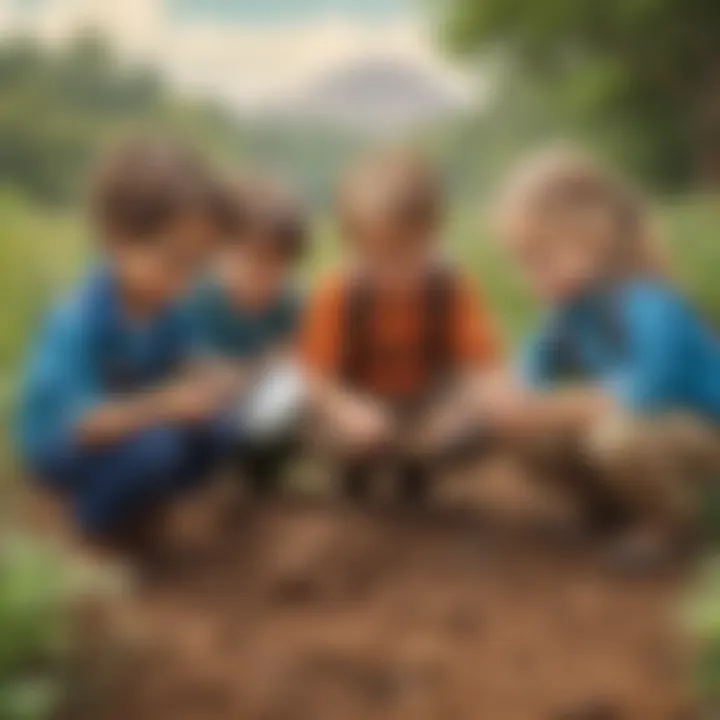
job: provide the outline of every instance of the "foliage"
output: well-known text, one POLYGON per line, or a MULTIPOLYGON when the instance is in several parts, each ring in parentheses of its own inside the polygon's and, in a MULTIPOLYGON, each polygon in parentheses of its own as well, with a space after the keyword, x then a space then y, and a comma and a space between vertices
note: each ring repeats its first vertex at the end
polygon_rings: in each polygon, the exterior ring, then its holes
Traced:
POLYGON ((538 72, 514 64, 486 70, 493 78, 493 89, 488 103, 480 109, 437 126, 423 136, 423 140, 444 168, 454 197, 472 194, 474 199, 492 192, 498 181, 519 159, 544 147, 569 144, 585 148, 645 185, 666 191, 680 179, 677 163, 671 158, 668 146, 659 151, 653 137, 639 137, 639 129, 630 119, 618 113, 599 112, 591 100, 595 91, 585 83, 581 88, 574 77, 565 78, 541 76, 538 72))
POLYGON ((10 183, 32 199, 47 205, 65 206, 78 199, 99 151, 118 137, 136 132, 181 137, 200 147, 221 164, 234 169, 241 159, 252 165, 267 165, 296 179, 311 198, 327 197, 339 167, 361 140, 345 132, 299 124, 294 120, 267 122, 262 118, 243 120, 208 100, 190 100, 173 93, 157 74, 144 67, 122 65, 101 38, 83 34, 68 45, 50 50, 30 39, 6 39, 0 42, 0 90, 3 100, 0 110, 0 186, 10 183))
POLYGON ((46 210, 39 212, 37 207, 10 190, 0 188, 0 219, 3 231, 0 235, 0 278, 5 306, 9 310, 0 316, 0 401, 7 397, 13 377, 9 375, 8 368, 15 368, 19 361, 19 352, 28 340, 28 335, 38 324, 40 316, 54 292, 76 269, 80 258, 86 256, 84 238, 78 222, 70 217, 46 210))
POLYGON ((656 158, 656 171, 676 180, 691 169, 713 181, 720 175, 720 104, 717 100, 720 83, 720 5, 712 0, 548 0, 540 3, 533 0, 443 0, 438 6, 446 39, 457 51, 468 52, 481 48, 498 53, 511 65, 516 61, 535 75, 573 83, 577 94, 598 118, 619 118, 634 131, 634 140, 648 149, 647 158, 656 158))
POLYGON ((0 111, 0 184, 11 182, 37 200, 56 203, 75 198, 99 148, 117 136, 132 130, 167 133, 189 138, 220 154, 238 150, 241 143, 235 123, 212 105, 182 101, 172 95, 153 72, 141 67, 122 67, 100 38, 87 35, 80 36, 66 47, 49 50, 28 39, 7 40, 0 44, 0 85, 3 101, 0 111))
POLYGON ((692 591, 685 613, 685 622, 694 646, 696 659, 694 677, 696 689, 701 696, 704 706, 714 711, 720 710, 720 564, 716 556, 710 559, 700 573, 698 581, 692 591))
POLYGON ((73 575, 56 554, 22 536, 4 537, 0 545, 0 683, 0 720, 42 720, 50 717, 60 699, 63 663, 69 652, 69 603, 77 589, 73 575))

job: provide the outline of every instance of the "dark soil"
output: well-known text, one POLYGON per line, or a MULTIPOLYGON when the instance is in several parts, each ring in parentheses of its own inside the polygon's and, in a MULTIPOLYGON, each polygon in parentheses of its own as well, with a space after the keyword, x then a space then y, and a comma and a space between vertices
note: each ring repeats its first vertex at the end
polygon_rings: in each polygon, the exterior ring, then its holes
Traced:
POLYGON ((139 590, 112 606, 84 617, 84 644, 75 669, 80 689, 64 716, 73 720, 499 720, 678 720, 695 717, 688 703, 685 656, 673 624, 680 575, 640 579, 619 578, 602 566, 597 548, 548 531, 544 526, 464 500, 441 502, 423 510, 348 507, 333 501, 285 501, 263 506, 214 507, 212 520, 147 564, 139 590))

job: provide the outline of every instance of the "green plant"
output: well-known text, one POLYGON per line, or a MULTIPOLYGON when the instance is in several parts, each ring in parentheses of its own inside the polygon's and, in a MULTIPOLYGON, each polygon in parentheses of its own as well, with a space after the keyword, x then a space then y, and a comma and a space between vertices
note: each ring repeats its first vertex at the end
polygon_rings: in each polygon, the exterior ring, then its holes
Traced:
POLYGON ((33 540, 20 536, 13 535, 0 540, 0 658, 0 720, 42 720, 50 716, 61 696, 64 662, 69 652, 71 639, 69 616, 70 604, 79 587, 71 567, 54 552, 33 540))
POLYGON ((705 707, 720 708, 720 565, 716 557, 702 569, 696 586, 692 590, 685 616, 686 625, 694 644, 695 651, 694 674, 695 687, 705 707))
POLYGON ((585 115, 596 118, 606 125, 620 121, 629 131, 633 141, 625 145, 626 154, 636 154, 633 145, 645 148, 641 154, 652 164, 654 177, 683 182, 690 177, 716 183, 719 146, 717 128, 720 107, 717 102, 720 5, 712 0, 608 0, 604 2, 557 0, 445 0, 429 5, 438 9, 437 28, 451 47, 466 54, 481 51, 502 56, 506 65, 520 64, 522 71, 550 84, 567 88, 559 97, 569 108, 582 107, 585 115))

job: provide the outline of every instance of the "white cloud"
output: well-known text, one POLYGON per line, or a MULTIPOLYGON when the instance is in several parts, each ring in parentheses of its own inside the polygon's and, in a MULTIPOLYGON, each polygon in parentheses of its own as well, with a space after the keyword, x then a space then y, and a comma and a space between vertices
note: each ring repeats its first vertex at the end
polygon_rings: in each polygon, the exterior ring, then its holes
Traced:
POLYGON ((216 97, 239 109, 250 108, 294 94, 313 80, 344 64, 371 57, 397 58, 439 78, 448 86, 464 94, 468 90, 464 76, 440 57, 418 18, 402 17, 386 23, 364 23, 344 17, 327 16, 304 23, 281 25, 247 25, 208 20, 189 23, 173 19, 163 10, 163 0, 45 0, 37 10, 21 12, 12 0, 0 0, 0 34, 29 31, 48 43, 63 42, 83 29, 95 28, 111 39, 127 60, 148 60, 155 64, 181 89, 216 97))

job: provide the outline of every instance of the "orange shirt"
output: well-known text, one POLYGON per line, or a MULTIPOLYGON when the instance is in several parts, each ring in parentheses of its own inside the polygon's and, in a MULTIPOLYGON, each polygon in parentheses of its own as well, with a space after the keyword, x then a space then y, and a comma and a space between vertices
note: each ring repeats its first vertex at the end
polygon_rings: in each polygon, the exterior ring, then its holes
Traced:
MULTIPOLYGON (((369 367, 363 390, 384 396, 408 396, 427 386, 428 368, 423 340, 427 321, 427 305, 425 288, 421 284, 416 292, 404 294, 374 292, 367 330, 369 367), (381 359, 373 360, 373 347, 381 347, 386 350, 381 359)), ((350 280, 348 273, 336 273, 322 282, 309 303, 300 340, 301 357, 309 371, 342 380, 347 334, 352 331, 347 325, 347 299, 350 280)), ((490 316, 471 284, 466 278, 453 276, 447 316, 450 360, 459 371, 467 368, 488 366, 500 361, 501 344, 490 316)))

